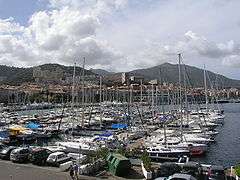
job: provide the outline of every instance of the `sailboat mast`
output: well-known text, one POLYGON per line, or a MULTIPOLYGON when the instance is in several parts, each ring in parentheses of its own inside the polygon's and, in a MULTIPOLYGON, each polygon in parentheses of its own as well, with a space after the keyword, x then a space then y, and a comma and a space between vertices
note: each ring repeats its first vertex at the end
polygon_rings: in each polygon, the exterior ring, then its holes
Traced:
POLYGON ((187 107, 185 107, 187 115, 187 125, 189 122, 189 107, 188 103, 187 90, 187 81, 186 77, 187 79, 186 74, 186 67, 184 64, 184 75, 183 73, 184 77, 184 90, 185 102, 185 106, 187 107))
POLYGON ((154 84, 152 82, 152 118, 154 118, 154 84))
POLYGON ((72 90, 71 94, 72 96, 71 107, 72 111, 74 107, 75 95, 75 79, 76 67, 76 63, 74 63, 73 75, 72 82, 72 90))
POLYGON ((182 111, 182 94, 181 90, 182 92, 181 87, 181 54, 178 54, 179 66, 178 64, 179 76, 179 99, 180 115, 180 129, 181 141, 183 141, 183 126, 182 111))
POLYGON ((84 90, 85 86, 84 78, 85 74, 85 56, 83 59, 82 74, 82 121, 81 125, 83 128, 84 124, 84 122, 85 116, 84 118, 85 114, 84 115, 85 112, 85 106, 84 108, 85 104, 84 106, 85 100, 85 88, 84 90))
POLYGON ((100 76, 100 102, 99 100, 100 104, 100 129, 102 126, 102 118, 103 114, 102 109, 102 76, 100 76))
POLYGON ((76 61, 74 64, 73 74, 72 83, 72 93, 71 91, 72 99, 71 103, 72 117, 72 133, 73 131, 74 126, 74 122, 73 115, 74 111, 75 97, 75 81, 76 67, 76 61))
POLYGON ((141 114, 142 117, 143 111, 142 99, 143 97, 143 89, 142 85, 143 87, 143 82, 141 78, 140 92, 140 100, 141 112, 140 110, 141 114))
POLYGON ((204 66, 204 83, 205 95, 205 99, 206 111, 208 108, 208 103, 207 90, 207 85, 206 74, 205 63, 204 66))

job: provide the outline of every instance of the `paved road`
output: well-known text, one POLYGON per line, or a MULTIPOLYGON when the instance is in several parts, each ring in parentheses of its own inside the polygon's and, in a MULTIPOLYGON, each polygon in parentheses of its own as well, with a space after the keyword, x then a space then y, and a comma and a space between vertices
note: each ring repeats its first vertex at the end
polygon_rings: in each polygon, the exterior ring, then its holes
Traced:
POLYGON ((9 161, 0 161, 0 180, 70 180, 68 173, 63 172, 59 172, 58 170, 54 168, 42 167, 34 166, 30 164, 15 164, 9 161))

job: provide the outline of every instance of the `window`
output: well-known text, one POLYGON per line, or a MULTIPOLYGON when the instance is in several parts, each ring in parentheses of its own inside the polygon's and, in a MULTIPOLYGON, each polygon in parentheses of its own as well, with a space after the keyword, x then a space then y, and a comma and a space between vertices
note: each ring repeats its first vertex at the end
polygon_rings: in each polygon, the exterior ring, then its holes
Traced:
POLYGON ((53 154, 50 158, 55 160, 56 158, 55 154, 54 156, 53 154))
POLYGON ((58 154, 58 159, 65 158, 65 154, 60 154, 59 156, 58 154))
POLYGON ((150 153, 150 156, 157 156, 157 153, 150 153))

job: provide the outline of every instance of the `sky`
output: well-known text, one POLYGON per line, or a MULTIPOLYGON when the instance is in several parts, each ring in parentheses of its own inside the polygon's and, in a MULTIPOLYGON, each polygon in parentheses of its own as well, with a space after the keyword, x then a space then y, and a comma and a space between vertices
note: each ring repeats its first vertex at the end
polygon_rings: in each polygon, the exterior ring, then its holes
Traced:
POLYGON ((82 65, 84 56, 86 59, 86 64, 88 68, 101 68, 106 70, 118 72, 132 70, 138 68, 146 68, 158 65, 165 62, 178 63, 177 54, 181 53, 185 64, 196 66, 202 69, 205 63, 207 69, 227 76, 231 78, 240 79, 240 11, 240 0, 203 0, 199 1, 195 0, 21 0, 0 0, 0 64, 22 67, 34 66, 46 63, 58 63, 66 65, 73 65, 75 61, 78 65, 82 65))

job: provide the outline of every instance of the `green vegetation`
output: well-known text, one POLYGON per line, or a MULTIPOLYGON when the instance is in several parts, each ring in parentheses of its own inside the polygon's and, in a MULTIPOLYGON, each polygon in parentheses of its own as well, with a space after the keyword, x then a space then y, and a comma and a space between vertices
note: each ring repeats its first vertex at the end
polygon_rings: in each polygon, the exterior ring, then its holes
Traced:
POLYGON ((152 170, 151 164, 151 160, 147 152, 148 151, 144 151, 141 157, 141 159, 144 165, 145 169, 149 171, 150 170, 152 170))
POLYGON ((240 176, 240 164, 236 166, 234 167, 236 168, 234 168, 237 176, 240 176))
POLYGON ((106 160, 107 156, 109 153, 110 152, 108 148, 104 147, 103 148, 99 148, 96 152, 93 153, 88 155, 87 158, 86 163, 91 163, 97 160, 97 159, 101 159, 106 160))

